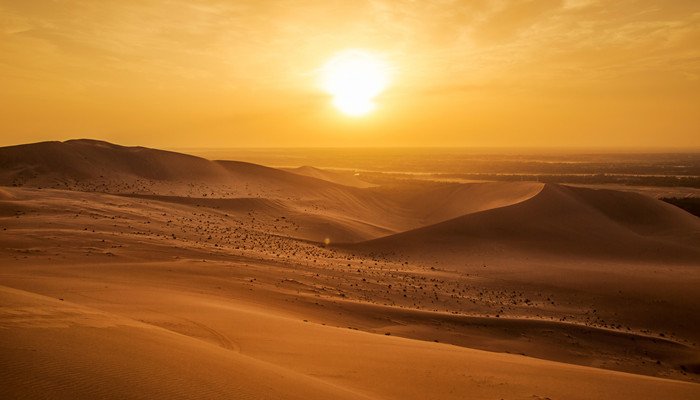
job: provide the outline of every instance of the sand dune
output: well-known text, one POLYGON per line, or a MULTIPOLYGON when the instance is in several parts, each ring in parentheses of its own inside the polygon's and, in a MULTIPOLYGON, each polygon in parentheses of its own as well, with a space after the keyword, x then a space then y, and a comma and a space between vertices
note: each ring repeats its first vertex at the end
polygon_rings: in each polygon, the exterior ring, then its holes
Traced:
POLYGON ((418 216, 423 225, 428 225, 449 220, 464 215, 486 210, 508 206, 524 201, 538 194, 542 190, 543 184, 532 182, 515 182, 511 183, 495 182, 479 182, 481 183, 448 184, 433 185, 421 190, 414 190, 408 193, 402 194, 403 199, 399 202, 405 209, 405 215, 418 216))
POLYGON ((132 397, 339 398, 698 398, 699 381, 700 301, 697 290, 700 279, 700 218, 644 195, 527 182, 435 183, 398 182, 370 188, 307 168, 311 177, 247 163, 209 160, 151 149, 123 147, 97 141, 77 140, 0 148, 0 295, 0 397, 57 398, 132 397))
POLYGON ((638 194, 601 190, 595 190, 548 184, 536 195, 519 203, 462 216, 448 221, 360 244, 354 248, 378 252, 388 249, 399 249, 406 254, 423 255, 451 253, 456 255, 483 254, 497 255, 507 252, 529 253, 534 256, 566 254, 584 257, 612 257, 641 260, 659 260, 689 262, 700 260, 700 245, 696 238, 700 237, 700 219, 668 204, 638 194))
POLYGON ((332 183, 250 163, 227 161, 212 161, 184 154, 141 147, 124 147, 105 142, 82 139, 62 142, 46 142, 0 148, 0 184, 8 186, 44 187, 117 193, 134 193, 167 195, 172 194, 195 197, 206 197, 213 192, 219 197, 261 197, 288 196, 308 192, 312 192, 336 186, 332 183))
MULTIPOLYGON (((484 352, 442 344, 360 332, 352 329, 306 322, 275 304, 275 295, 246 296, 247 289, 223 280, 230 295, 222 296, 220 290, 202 290, 213 276, 209 272, 200 277, 188 273, 202 268, 180 263, 177 275, 188 276, 192 286, 182 287, 182 280, 167 275, 168 266, 139 265, 68 268, 66 272, 85 273, 32 282, 33 291, 63 291, 64 301, 1 287, 2 315, 3 362, 14 360, 13 365, 4 365, 2 393, 9 396, 20 394, 31 397, 50 395, 56 398, 126 397, 295 398, 477 398, 590 398, 662 398, 691 399, 699 393, 699 385, 538 360, 518 355, 484 352), (22 383, 28 380, 34 383, 27 389, 22 383), (136 276, 124 280, 137 267, 136 276)), ((38 275, 47 278, 48 269, 38 275)))
POLYGON ((237 211, 262 213, 269 218, 294 217, 300 221, 294 237, 322 242, 327 238, 334 242, 352 242, 375 238, 454 218, 467 213, 510 204, 533 194, 539 184, 507 184, 501 183, 446 185, 410 193, 395 193, 347 186, 249 163, 229 161, 211 161, 187 155, 137 147, 130 148, 92 140, 73 140, 65 142, 49 142, 0 148, 0 184, 11 186, 38 187, 136 195, 160 196, 157 200, 200 205, 232 210, 234 203, 237 211), (221 200, 193 201, 194 199, 234 199, 224 205, 221 200), (260 198, 270 201, 241 200, 260 198))
MULTIPOLYGON (((415 191, 360 189, 248 163, 225 161, 216 162, 182 154, 143 148, 131 148, 90 140, 75 140, 8 147, 0 149, 0 183, 6 185, 39 186, 114 193, 159 195, 161 200, 193 203, 179 198, 265 198, 268 202, 236 201, 238 211, 259 212, 275 218, 292 214, 299 219, 297 238, 322 242, 326 237, 335 242, 355 242, 396 234, 402 235, 395 240, 387 238, 381 243, 408 241, 425 242, 418 232, 414 235, 403 232, 420 228, 430 237, 426 240, 446 245, 440 236, 467 237, 477 241, 487 240, 491 236, 535 249, 547 243, 546 250, 600 254, 623 254, 629 248, 660 246, 676 251, 675 240, 695 242, 699 222, 680 210, 644 196, 613 191, 584 189, 534 183, 483 183, 428 185, 415 191), (426 226, 462 217, 466 218, 430 228, 426 226), (490 213, 470 216, 465 215, 496 209, 490 213), (667 242, 655 240, 664 235, 668 236, 667 242)), ((230 209, 234 202, 224 205, 219 201, 207 205, 230 209)), ((689 256, 698 255, 693 251, 681 250, 689 256)))
POLYGON ((4 398, 165 398, 311 398, 363 398, 358 394, 301 374, 247 357, 174 332, 111 314, 101 312, 54 299, 0 286, 0 338, 4 344, 0 361, 0 395, 4 398))
POLYGON ((222 178, 225 174, 225 169, 215 163, 197 157, 176 153, 140 147, 131 148, 93 140, 82 139, 63 142, 46 142, 0 148, 0 168, 4 171, 2 184, 41 182, 53 177, 63 177, 79 179, 97 178, 104 175, 134 176, 148 179, 169 180, 185 178, 198 179, 213 179, 222 178))
POLYGON ((90 192, 116 193, 157 201, 215 209, 255 224, 275 235, 319 242, 343 243, 366 242, 351 248, 378 254, 397 251, 425 258, 439 254, 442 260, 447 252, 457 258, 471 255, 527 253, 532 256, 574 255, 591 258, 622 258, 692 262, 700 257, 700 223, 697 218, 677 208, 642 195, 606 190, 594 190, 529 182, 404 185, 384 188, 357 188, 252 164, 232 161, 212 161, 187 155, 137 147, 131 148, 90 140, 75 140, 0 148, 0 183, 26 187, 49 187, 90 192))

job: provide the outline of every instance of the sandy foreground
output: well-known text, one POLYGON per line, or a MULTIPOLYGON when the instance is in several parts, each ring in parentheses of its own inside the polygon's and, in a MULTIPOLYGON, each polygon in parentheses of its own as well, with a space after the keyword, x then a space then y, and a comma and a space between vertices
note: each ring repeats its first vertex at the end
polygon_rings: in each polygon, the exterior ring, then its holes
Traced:
POLYGON ((591 399, 694 399, 700 397, 700 293, 700 219, 645 195, 532 183, 424 184, 407 183, 378 188, 305 168, 301 175, 243 163, 215 163, 187 156, 80 141, 56 145, 49 153, 68 156, 39 162, 28 156, 42 149, 0 148, 0 283, 0 398, 358 398, 591 399), (145 159, 158 164, 137 168, 145 159))

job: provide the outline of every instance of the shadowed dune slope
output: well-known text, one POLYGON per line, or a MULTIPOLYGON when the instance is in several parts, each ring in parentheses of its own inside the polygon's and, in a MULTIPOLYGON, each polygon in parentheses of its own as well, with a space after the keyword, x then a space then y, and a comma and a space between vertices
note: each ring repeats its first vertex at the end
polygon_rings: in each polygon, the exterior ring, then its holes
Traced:
POLYGON ((546 184, 538 194, 520 203, 470 214, 437 224, 355 245, 356 248, 377 252, 400 250, 409 254, 449 254, 465 256, 472 254, 499 254, 514 251, 532 254, 575 254, 594 257, 623 257, 627 259, 696 262, 700 259, 700 219, 675 207, 641 195, 605 190, 594 190, 546 184))

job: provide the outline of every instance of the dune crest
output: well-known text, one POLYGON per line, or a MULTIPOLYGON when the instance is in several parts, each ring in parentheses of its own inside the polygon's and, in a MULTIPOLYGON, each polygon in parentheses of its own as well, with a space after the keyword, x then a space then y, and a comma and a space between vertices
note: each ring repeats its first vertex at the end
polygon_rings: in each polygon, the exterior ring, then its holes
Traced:
POLYGON ((290 172, 301 175, 316 178, 350 187, 365 188, 375 187, 378 185, 366 182, 353 175, 348 175, 329 171, 309 166, 303 166, 296 168, 289 168, 283 169, 290 172))

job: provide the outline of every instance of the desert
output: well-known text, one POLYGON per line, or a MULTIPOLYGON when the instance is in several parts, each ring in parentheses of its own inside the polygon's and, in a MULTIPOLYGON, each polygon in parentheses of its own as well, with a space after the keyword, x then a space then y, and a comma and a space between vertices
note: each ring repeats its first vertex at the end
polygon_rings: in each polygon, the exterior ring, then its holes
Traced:
POLYGON ((700 400, 700 0, 432 0, 410 1, 388 0, 0 0, 0 399, 125 399, 660 400, 700 400))
POLYGON ((0 148, 2 233, 2 376, 4 397, 92 398, 96 397, 429 398, 694 398, 698 395, 700 302, 698 298, 700 218, 644 194, 534 182, 483 182, 461 183, 398 181, 391 185, 357 184, 358 176, 332 182, 332 172, 314 177, 248 163, 219 162, 177 153, 89 140, 71 140, 0 148))

